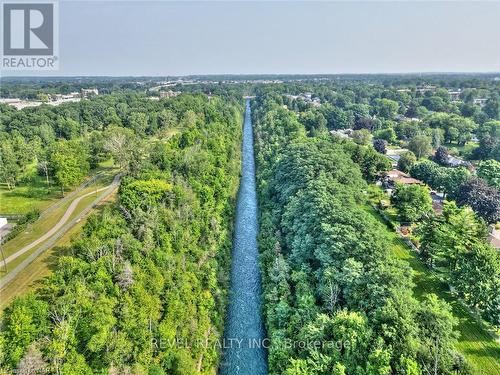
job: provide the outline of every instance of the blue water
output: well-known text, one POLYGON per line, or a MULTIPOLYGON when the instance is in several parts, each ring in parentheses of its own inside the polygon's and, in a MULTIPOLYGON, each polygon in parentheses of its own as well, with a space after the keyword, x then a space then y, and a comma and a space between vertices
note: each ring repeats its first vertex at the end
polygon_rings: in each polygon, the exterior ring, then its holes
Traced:
POLYGON ((236 210, 235 229, 233 241, 230 294, 225 326, 224 339, 222 344, 224 348, 220 369, 220 375, 256 375, 267 374, 267 362, 265 346, 269 343, 264 339, 265 335, 261 315, 261 285, 258 258, 257 235, 258 230, 257 211, 257 201, 255 181, 255 169, 252 126, 251 122, 249 101, 247 99, 243 134, 242 157, 242 173, 238 195, 236 210))

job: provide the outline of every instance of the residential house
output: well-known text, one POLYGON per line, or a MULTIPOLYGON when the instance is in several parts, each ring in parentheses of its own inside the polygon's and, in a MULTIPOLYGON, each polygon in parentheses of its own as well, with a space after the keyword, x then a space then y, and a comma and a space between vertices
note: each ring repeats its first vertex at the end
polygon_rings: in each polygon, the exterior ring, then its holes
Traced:
POLYGON ((481 107, 484 107, 485 106, 488 99, 484 98, 475 98, 477 99, 473 99, 473 104, 477 105, 481 107))
POLYGON ((97 88, 92 88, 90 89, 81 89, 81 96, 82 98, 86 98, 94 96, 99 95, 99 92, 97 88))
POLYGON ((461 91, 459 88, 457 91, 449 90, 448 91, 449 94, 452 102, 456 102, 460 100, 461 91))
POLYGON ((393 190, 394 190, 397 183, 405 185, 413 185, 411 184, 425 185, 425 183, 417 179, 413 178, 407 174, 397 169, 392 170, 387 172, 382 172, 379 178, 380 183, 383 188, 385 188, 387 193, 391 195, 393 190))

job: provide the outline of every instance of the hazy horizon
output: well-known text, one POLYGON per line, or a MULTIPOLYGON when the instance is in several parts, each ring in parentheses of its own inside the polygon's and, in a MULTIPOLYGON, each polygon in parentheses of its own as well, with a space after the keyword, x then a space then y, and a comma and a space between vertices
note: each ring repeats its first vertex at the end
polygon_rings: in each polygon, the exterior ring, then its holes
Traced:
POLYGON ((2 74, 0 78, 45 78, 49 79, 64 78, 171 78, 206 77, 231 76, 238 77, 256 76, 260 77, 309 76, 311 77, 316 76, 322 77, 335 76, 382 76, 386 75, 388 76, 395 75, 402 76, 406 75, 411 76, 421 75, 425 76, 442 75, 483 75, 500 74, 500 71, 469 71, 465 72, 461 71, 451 72, 428 71, 422 72, 398 72, 346 73, 239 73, 212 73, 206 74, 202 73, 179 75, 168 74, 162 75, 88 75, 84 74, 66 75, 48 75, 8 74, 2 74))

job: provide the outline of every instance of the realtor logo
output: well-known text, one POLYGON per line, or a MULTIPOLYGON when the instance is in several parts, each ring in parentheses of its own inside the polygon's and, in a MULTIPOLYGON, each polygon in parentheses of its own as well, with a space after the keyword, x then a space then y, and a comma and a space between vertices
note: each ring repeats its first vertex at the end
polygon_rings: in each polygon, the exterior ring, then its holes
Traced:
POLYGON ((3 45, 2 69, 31 70, 47 70, 57 69, 57 25, 56 18, 57 4, 52 2, 28 3, 27 2, 5 2, 2 7, 3 35, 2 41, 3 45))
POLYGON ((53 4, 4 4, 4 10, 3 14, 4 22, 4 55, 53 55, 53 4))

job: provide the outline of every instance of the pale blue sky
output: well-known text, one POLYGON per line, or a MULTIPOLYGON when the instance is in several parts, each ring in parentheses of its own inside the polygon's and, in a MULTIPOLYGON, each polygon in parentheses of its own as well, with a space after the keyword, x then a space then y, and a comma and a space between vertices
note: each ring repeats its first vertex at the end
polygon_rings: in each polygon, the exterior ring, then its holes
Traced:
POLYGON ((426 1, 358 2, 251 2, 89 1, 74 1, 62 0, 59 5, 60 21, 60 71, 51 75, 176 75, 232 73, 336 73, 500 71, 500 2, 449 1, 445 2, 426 1))

